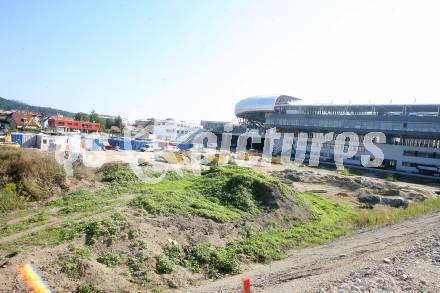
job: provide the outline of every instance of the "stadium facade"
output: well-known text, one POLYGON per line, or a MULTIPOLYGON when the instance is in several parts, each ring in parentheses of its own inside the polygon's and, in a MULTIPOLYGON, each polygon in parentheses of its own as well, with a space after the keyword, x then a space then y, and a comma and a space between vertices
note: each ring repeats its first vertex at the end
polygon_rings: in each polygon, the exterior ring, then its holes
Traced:
MULTIPOLYGON (((356 166, 361 166, 361 155, 371 155, 362 144, 364 135, 373 132, 380 132, 386 135, 386 141, 378 141, 377 145, 384 153, 384 160, 380 168, 395 171, 440 177, 440 104, 401 104, 335 105, 316 104, 312 105, 302 104, 298 98, 285 95, 252 97, 241 100, 235 105, 235 113, 239 121, 238 133, 245 129, 257 128, 261 130, 275 128, 278 133, 291 133, 295 134, 292 152, 294 154, 299 133, 307 133, 309 138, 305 156, 306 162, 310 156, 310 150, 314 133, 327 133, 332 132, 336 135, 345 132, 355 132, 359 137, 360 145, 355 156, 344 160, 344 164, 356 166)), ((330 141, 323 144, 320 157, 321 162, 333 162, 334 141, 330 141)))

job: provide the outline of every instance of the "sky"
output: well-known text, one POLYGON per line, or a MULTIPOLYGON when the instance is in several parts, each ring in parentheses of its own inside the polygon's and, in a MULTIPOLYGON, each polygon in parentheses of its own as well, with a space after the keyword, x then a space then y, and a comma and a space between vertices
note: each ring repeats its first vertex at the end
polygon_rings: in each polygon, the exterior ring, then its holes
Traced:
POLYGON ((271 0, 184 0, 131 1, 45 0, 0 0, 0 96, 36 105, 53 107, 75 112, 89 112, 93 109, 102 114, 120 115, 131 120, 150 117, 161 118, 171 117, 192 122, 203 120, 235 121, 234 106, 240 99, 255 95, 284 94, 302 98, 304 103, 440 103, 440 34, 439 1, 373 0, 366 1, 350 0, 319 1, 271 0))

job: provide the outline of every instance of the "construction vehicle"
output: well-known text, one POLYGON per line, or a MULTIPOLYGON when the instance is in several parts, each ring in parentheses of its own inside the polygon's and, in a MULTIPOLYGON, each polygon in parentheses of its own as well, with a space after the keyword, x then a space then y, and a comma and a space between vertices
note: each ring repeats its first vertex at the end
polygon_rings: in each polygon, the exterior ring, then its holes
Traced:
POLYGON ((3 133, 0 133, 0 146, 5 146, 20 147, 20 145, 14 142, 12 142, 12 138, 11 133, 7 128, 3 133))

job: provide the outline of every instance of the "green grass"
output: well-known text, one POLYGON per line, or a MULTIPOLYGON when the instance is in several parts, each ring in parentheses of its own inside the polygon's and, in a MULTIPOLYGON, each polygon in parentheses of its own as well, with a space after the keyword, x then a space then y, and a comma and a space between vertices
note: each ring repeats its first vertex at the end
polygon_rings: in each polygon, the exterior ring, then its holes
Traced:
POLYGON ((95 221, 91 221, 86 224, 84 229, 86 238, 86 244, 91 245, 95 244, 99 238, 104 238, 104 239, 108 246, 118 239, 129 226, 126 220, 125 216, 119 213, 113 213, 110 218, 95 221))
POLYGON ((160 274, 167 274, 171 273, 174 269, 175 265, 178 264, 183 265, 184 257, 185 255, 182 247, 178 244, 167 244, 163 249, 163 254, 159 255, 156 259, 156 272, 160 274))
POLYGON ((123 235, 126 235, 125 230, 129 227, 124 216, 118 213, 114 213, 108 218, 97 220, 83 220, 78 222, 66 223, 39 231, 31 233, 14 241, 0 244, 0 249, 8 251, 22 251, 37 246, 56 246, 66 242, 71 241, 81 236, 85 236, 87 246, 88 245, 94 245, 100 238, 109 245, 119 238, 123 235))
POLYGON ((398 222, 404 219, 414 217, 436 210, 440 210, 440 197, 436 197, 438 198, 428 199, 422 202, 418 202, 410 203, 407 208, 390 208, 386 209, 382 208, 378 208, 367 210, 358 210, 359 215, 356 219, 355 223, 357 227, 362 228, 379 226, 389 224, 393 224, 398 222))
POLYGON ((265 208, 265 200, 274 188, 279 188, 280 192, 286 195, 290 194, 290 190, 278 180, 270 176, 259 173, 249 168, 235 166, 215 167, 203 173, 200 177, 193 176, 186 173, 182 178, 167 177, 159 183, 154 185, 136 183, 129 185, 132 190, 142 194, 131 202, 129 206, 154 215, 168 215, 179 214, 187 216, 194 215, 218 221, 229 221, 257 215, 265 208))
POLYGON ((102 203, 102 197, 98 197, 91 192, 83 190, 79 190, 71 193, 61 198, 52 201, 47 205, 55 207, 60 207, 59 214, 64 215, 79 212, 88 212, 95 211, 102 206, 99 205, 102 203))
POLYGON ((154 215, 171 215, 178 214, 187 216, 194 215, 218 221, 225 221, 238 219, 248 214, 237 209, 229 208, 210 200, 198 193, 189 191, 181 192, 159 192, 153 190, 149 191, 146 191, 144 195, 139 196, 131 202, 131 206, 154 215))
POLYGON ((309 193, 303 193, 300 196, 305 203, 310 209, 313 215, 313 220, 305 222, 298 223, 289 228, 277 229, 251 234, 247 239, 233 243, 229 249, 233 250, 236 253, 241 253, 251 257, 252 260, 259 262, 266 262, 283 258, 288 250, 296 248, 301 248, 312 245, 321 244, 326 242, 334 238, 342 236, 352 231, 354 227, 353 223, 357 217, 356 212, 350 207, 336 203, 323 197, 309 193))
POLYGON ((4 186, 4 187, 0 189, 0 212, 6 212, 21 209, 25 207, 27 198, 21 195, 20 195, 15 184, 16 183, 9 183, 4 186))
POLYGON ((76 223, 69 223, 63 224, 59 226, 51 227, 41 231, 31 233, 17 240, 11 242, 0 244, 0 249, 11 250, 23 250, 30 247, 39 246, 55 246, 60 244, 64 242, 72 240, 82 235, 85 227, 85 222, 80 222, 76 223))
POLYGON ((227 274, 236 274, 240 272, 240 264, 236 252, 230 249, 222 247, 216 247, 213 245, 208 243, 204 243, 193 248, 187 255, 184 261, 185 266, 196 272, 202 271, 210 278, 219 278, 227 274))
POLYGON ((12 234, 20 232, 27 229, 32 226, 34 227, 43 224, 48 220, 48 215, 47 215, 43 213, 39 213, 29 218, 17 223, 4 225, 0 229, 0 237, 4 237, 12 234))
POLYGON ((357 214, 354 209, 314 194, 305 193, 297 195, 310 209, 312 213, 312 217, 309 221, 297 222, 288 228, 278 228, 263 232, 251 233, 246 239, 232 242, 224 247, 217 247, 209 243, 198 244, 185 254, 177 248, 166 246, 164 250, 164 265, 168 265, 170 259, 172 263, 183 265, 197 272, 203 272, 210 278, 218 278, 228 274, 235 274, 240 272, 240 261, 239 256, 246 256, 254 262, 267 262, 283 258, 290 249, 299 248, 323 243, 352 231, 357 214))
POLYGON ((289 250, 302 248, 325 243, 333 239, 347 234, 357 229, 395 223, 403 219, 423 214, 431 211, 440 209, 440 198, 430 199, 420 203, 413 203, 404 209, 391 208, 386 210, 380 209, 367 211, 346 206, 320 196, 308 193, 298 195, 313 212, 313 220, 297 223, 289 228, 271 230, 262 232, 252 233, 244 240, 231 242, 226 247, 216 247, 211 244, 203 244, 195 247, 190 253, 185 256, 185 262, 187 267, 198 269, 202 268, 209 277, 217 278, 227 274, 237 273, 240 269, 237 255, 243 255, 249 257, 252 261, 265 263, 284 258, 289 250))
POLYGON ((119 183, 132 182, 140 181, 139 180, 132 170, 129 168, 128 164, 124 163, 120 163, 116 162, 117 163, 107 163, 103 165, 98 169, 97 174, 101 176, 103 182, 115 182, 119 183))

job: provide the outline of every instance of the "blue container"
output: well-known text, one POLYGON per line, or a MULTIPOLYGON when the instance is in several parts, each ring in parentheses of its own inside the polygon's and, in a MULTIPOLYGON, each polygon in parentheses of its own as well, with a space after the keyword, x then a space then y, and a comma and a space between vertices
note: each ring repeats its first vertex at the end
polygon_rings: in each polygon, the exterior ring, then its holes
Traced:
POLYGON ((23 134, 21 133, 12 133, 11 135, 11 139, 13 143, 16 143, 20 145, 21 148, 23 144, 23 134))
POLYGON ((180 143, 182 144, 178 144, 176 147, 181 150, 187 150, 191 149, 194 145, 191 143, 180 143))

